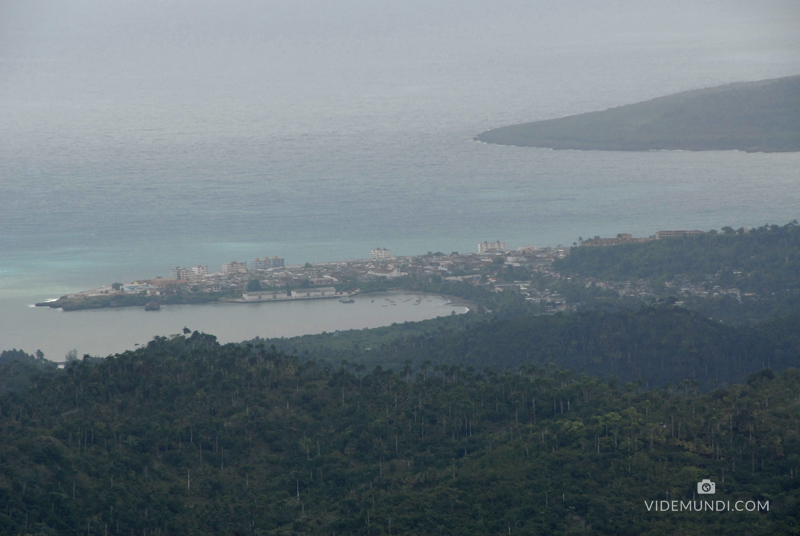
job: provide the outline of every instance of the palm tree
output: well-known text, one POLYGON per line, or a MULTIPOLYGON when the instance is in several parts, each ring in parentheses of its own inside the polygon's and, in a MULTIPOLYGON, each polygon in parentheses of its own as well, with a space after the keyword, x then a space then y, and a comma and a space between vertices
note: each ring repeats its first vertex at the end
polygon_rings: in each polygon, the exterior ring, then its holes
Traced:
POLYGON ((403 372, 405 372, 407 384, 410 380, 410 373, 412 370, 412 361, 408 359, 404 361, 404 367, 403 372))
POLYGON ((424 379, 427 380, 427 372, 428 368, 432 365, 432 362, 427 359, 422 363, 421 367, 420 367, 423 373, 424 379))
POLYGON ((363 383, 363 377, 360 373, 366 368, 364 364, 355 364, 353 367, 354 369, 358 374, 360 384, 360 388, 362 387, 363 383))

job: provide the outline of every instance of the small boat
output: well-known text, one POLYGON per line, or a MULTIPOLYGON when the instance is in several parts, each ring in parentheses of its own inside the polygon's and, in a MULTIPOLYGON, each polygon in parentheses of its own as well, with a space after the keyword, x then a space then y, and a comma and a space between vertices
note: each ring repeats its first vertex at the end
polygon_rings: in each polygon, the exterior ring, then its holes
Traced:
POLYGON ((348 299, 342 299, 338 301, 341 303, 350 304, 354 303, 354 300, 351 298, 346 298, 348 299))

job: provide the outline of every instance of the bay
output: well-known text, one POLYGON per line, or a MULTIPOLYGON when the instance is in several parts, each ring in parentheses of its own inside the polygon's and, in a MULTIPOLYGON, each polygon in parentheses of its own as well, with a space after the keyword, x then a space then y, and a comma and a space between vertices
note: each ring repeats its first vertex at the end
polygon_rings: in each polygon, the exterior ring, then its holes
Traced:
POLYGON ((52 309, 16 308, 15 313, 24 322, 31 322, 35 327, 17 335, 16 345, 32 352, 40 348, 48 358, 59 361, 67 351, 74 349, 80 355, 104 356, 130 350, 145 344, 155 336, 168 336, 181 333, 186 328, 215 335, 220 343, 238 342, 258 337, 265 338, 288 337, 317 333, 379 327, 402 322, 424 320, 455 313, 462 315, 468 308, 450 304, 450 300, 444 296, 397 292, 353 296, 354 303, 341 303, 336 299, 273 303, 223 303, 196 305, 176 305, 162 306, 161 310, 146 312, 142 307, 76 311, 67 313, 52 309))

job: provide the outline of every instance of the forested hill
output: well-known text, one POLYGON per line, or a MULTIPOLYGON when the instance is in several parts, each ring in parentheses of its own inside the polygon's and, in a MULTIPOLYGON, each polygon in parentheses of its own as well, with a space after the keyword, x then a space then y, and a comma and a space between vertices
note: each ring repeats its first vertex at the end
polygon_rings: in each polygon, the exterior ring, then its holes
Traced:
POLYGON ((360 333, 353 333, 353 345, 350 349, 328 347, 319 336, 267 341, 281 349, 336 364, 344 359, 361 363, 391 365, 400 370, 407 359, 417 367, 427 363, 429 372, 441 366, 472 366, 481 371, 487 365, 503 370, 517 370, 520 366, 549 364, 602 378, 615 377, 624 382, 641 380, 644 387, 676 385, 685 380, 695 381, 701 390, 743 382, 750 373, 766 368, 778 370, 800 366, 800 315, 796 314, 749 328, 726 326, 687 309, 666 304, 660 304, 635 311, 625 309, 614 311, 595 310, 582 313, 530 316, 471 323, 464 328, 442 329, 410 335, 369 348, 357 343, 360 333))
POLYGON ((0 393, 12 391, 26 390, 34 386, 35 378, 56 373, 58 368, 55 363, 44 358, 40 351, 36 356, 29 355, 23 351, 14 349, 0 352, 0 393))
POLYGON ((573 247, 569 255, 555 262, 555 268, 564 275, 576 275, 608 280, 645 279, 667 281, 679 273, 694 281, 703 281, 707 276, 719 273, 727 283, 736 282, 742 289, 763 292, 789 288, 800 288, 800 226, 796 220, 785 225, 767 225, 753 229, 736 231, 726 226, 721 233, 715 231, 698 235, 609 247, 573 247))
POLYGON ((76 361, 57 374, 41 378, 33 389, 0 396, 0 531, 4 534, 210 534, 530 534, 794 534, 799 531, 800 445, 797 426, 800 374, 795 368, 777 376, 767 369, 750 376, 746 383, 701 395, 689 381, 671 389, 644 390, 632 384, 607 383, 552 367, 529 366, 507 373, 466 368, 394 372, 378 368, 364 376, 339 367, 325 368, 259 346, 218 345, 212 336, 195 333, 188 338, 156 339, 145 348, 107 359, 76 361), (707 477, 717 483, 715 500, 769 502, 769 512, 648 512, 645 500, 694 500, 697 482, 707 477))
POLYGON ((686 305, 709 316, 733 321, 758 320, 800 311, 800 228, 796 220, 785 225, 765 225, 748 231, 726 227, 719 233, 714 231, 697 236, 665 239, 633 244, 603 247, 573 247, 568 256, 556 262, 554 266, 562 276, 605 281, 626 281, 646 280, 658 295, 682 298, 687 295, 686 305), (720 289, 729 291, 718 299, 710 299, 720 289), (706 293, 709 299, 695 299, 706 293))
POLYGON ((745 82, 685 92, 607 110, 554 119, 497 128, 482 133, 474 139, 489 143, 562 149, 607 150, 699 150, 800 151, 800 76, 753 82, 745 82))

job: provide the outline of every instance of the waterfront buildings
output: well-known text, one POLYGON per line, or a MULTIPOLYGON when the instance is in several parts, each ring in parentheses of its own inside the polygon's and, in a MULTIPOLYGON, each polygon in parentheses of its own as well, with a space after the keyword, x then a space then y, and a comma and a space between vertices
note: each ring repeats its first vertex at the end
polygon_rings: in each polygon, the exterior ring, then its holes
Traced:
POLYGON ((153 294, 158 291, 157 287, 150 284, 144 283, 131 283, 122 286, 121 288, 122 292, 130 294, 137 294, 142 293, 153 294))
POLYGON ((620 233, 614 238, 602 238, 598 237, 581 241, 580 246, 600 246, 621 245, 625 244, 646 242, 652 240, 652 238, 635 238, 629 233, 620 233))
POLYGON ((286 290, 274 289, 270 289, 266 290, 250 292, 245 292, 242 297, 244 301, 275 301, 291 299, 291 297, 286 290))
POLYGON ((292 299, 334 297, 336 295, 336 291, 334 287, 311 287, 307 288, 303 288, 291 291, 292 299))
POLYGON ((293 290, 290 292, 280 289, 271 289, 259 291, 247 292, 243 293, 242 299, 249 302, 264 301, 298 300, 307 299, 332 298, 337 297, 337 293, 334 287, 311 287, 293 290))

